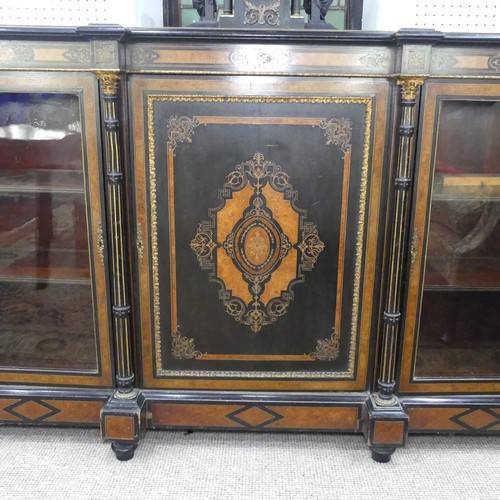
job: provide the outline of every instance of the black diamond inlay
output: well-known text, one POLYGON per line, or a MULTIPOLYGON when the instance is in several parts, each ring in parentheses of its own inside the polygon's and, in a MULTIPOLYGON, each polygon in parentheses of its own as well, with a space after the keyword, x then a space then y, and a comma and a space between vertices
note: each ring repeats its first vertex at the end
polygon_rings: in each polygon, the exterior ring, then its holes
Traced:
POLYGON ((4 411, 13 415, 25 422, 30 423, 36 423, 41 422, 61 412, 61 410, 52 406, 44 401, 38 399, 26 398, 28 399, 23 399, 3 409, 4 411), (21 407, 30 403, 37 405, 43 408, 47 411, 40 415, 34 418, 30 418, 30 417, 22 413, 21 407))
POLYGON ((247 428, 260 429, 265 427, 270 424, 280 420, 284 417, 276 412, 264 406, 258 405, 247 405, 225 416, 235 422, 247 428), (243 414, 254 409, 256 409, 270 416, 270 418, 261 422, 257 424, 253 424, 245 420, 243 414), (241 417, 243 418, 239 418, 238 415, 241 417))
POLYGON ((482 407, 478 408, 471 408, 459 414, 454 416, 448 419, 461 426, 465 429, 469 431, 485 431, 492 427, 500 424, 500 414, 487 407, 486 408, 482 407), (462 420, 466 416, 476 412, 482 412, 494 417, 494 420, 481 427, 474 427, 468 424, 462 420))

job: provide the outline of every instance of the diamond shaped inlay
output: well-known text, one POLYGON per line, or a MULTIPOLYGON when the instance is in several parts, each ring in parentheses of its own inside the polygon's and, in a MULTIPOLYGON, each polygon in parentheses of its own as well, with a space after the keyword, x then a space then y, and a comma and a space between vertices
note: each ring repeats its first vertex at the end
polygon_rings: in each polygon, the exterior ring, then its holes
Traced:
POLYGON ((62 411, 41 400, 28 399, 19 401, 3 409, 7 412, 17 417, 26 422, 39 422, 59 413, 62 411))
POLYGON ((283 416, 264 406, 250 405, 239 409, 227 415, 227 418, 245 427, 252 428, 263 428, 268 425, 277 421, 281 420, 283 416))
POLYGON ((449 419, 468 430, 485 430, 498 424, 500 424, 500 415, 488 408, 473 408, 451 418, 449 419))

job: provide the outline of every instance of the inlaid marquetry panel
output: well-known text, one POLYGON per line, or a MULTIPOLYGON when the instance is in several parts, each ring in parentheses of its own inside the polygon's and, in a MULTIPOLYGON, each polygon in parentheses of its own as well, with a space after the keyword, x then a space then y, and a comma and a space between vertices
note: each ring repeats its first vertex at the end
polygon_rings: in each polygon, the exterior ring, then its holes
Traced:
POLYGON ((500 51, 494 48, 454 48, 434 47, 430 59, 430 73, 433 75, 454 75, 460 77, 467 75, 476 76, 480 75, 500 77, 500 51))
MULTIPOLYGON (((306 221, 308 212, 294 206, 298 195, 289 181, 289 176, 280 165, 266 159, 262 153, 256 152, 252 159, 241 163, 227 176, 227 180, 220 192, 222 207, 209 209, 211 220, 201 222, 190 245, 197 257, 201 267, 210 272, 210 280, 221 285, 219 296, 223 302, 227 313, 242 325, 247 325, 256 334, 265 326, 271 324, 287 313, 288 307, 293 297, 292 285, 305 281, 306 272, 312 271, 319 256, 325 247, 313 222, 306 221)), ((351 128, 348 122, 341 134, 346 141, 351 128)))
POLYGON ((0 398, 0 421, 8 423, 41 424, 46 424, 55 423, 66 424, 98 425, 99 421, 100 411, 106 400, 106 397, 101 400, 90 399, 52 399, 39 397, 8 398, 0 398))
POLYGON ((416 432, 436 431, 471 432, 481 433, 500 432, 500 408, 496 407, 442 407, 438 406, 428 407, 412 407, 407 407, 407 412, 409 416, 409 430, 416 432))
POLYGON ((136 232, 140 282, 140 306, 146 386, 245 388, 364 387, 367 351, 360 348, 368 342, 370 321, 382 155, 373 157, 379 169, 371 169, 372 152, 383 144, 378 126, 385 111, 387 85, 381 82, 370 88, 347 96, 342 85, 319 82, 306 85, 297 80, 283 80, 283 94, 274 96, 265 91, 273 82, 265 78, 251 85, 235 80, 188 80, 177 78, 132 78, 131 100, 142 105, 142 117, 138 112, 134 125, 138 219, 136 232), (380 104, 375 111, 373 92, 377 93, 380 104))
POLYGON ((348 432, 359 432, 359 422, 360 408, 353 406, 330 406, 259 404, 217 404, 195 403, 168 403, 152 402, 151 407, 151 426, 156 427, 222 428, 231 429, 262 430, 315 430, 319 431, 340 430, 348 432))
POLYGON ((95 40, 91 42, 70 42, 17 40, 0 40, 0 69, 26 69, 59 70, 65 69, 72 70, 82 70, 100 68, 115 68, 118 64, 118 46, 116 42, 109 40, 95 40))
POLYGON ((131 72, 141 71, 162 72, 179 72, 197 71, 207 73, 213 72, 236 73, 320 73, 381 75, 393 72, 394 54, 389 47, 332 46, 326 47, 301 45, 297 46, 266 44, 242 45, 218 44, 191 45, 179 43, 174 46, 150 43, 136 43, 130 46, 127 55, 127 69, 131 72))

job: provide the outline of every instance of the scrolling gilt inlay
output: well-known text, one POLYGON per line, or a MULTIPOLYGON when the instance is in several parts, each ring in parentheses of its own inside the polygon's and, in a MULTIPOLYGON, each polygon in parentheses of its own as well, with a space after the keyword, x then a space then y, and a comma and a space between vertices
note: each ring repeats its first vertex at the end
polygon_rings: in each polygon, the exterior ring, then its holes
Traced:
POLYGON ((338 358, 340 350, 340 336, 338 332, 334 332, 330 338, 322 340, 318 340, 316 350, 310 354, 311 358, 316 360, 327 361, 333 361, 338 358))
POLYGON ((410 267, 411 271, 413 271, 415 267, 415 263, 418 256, 419 238, 418 230, 415 228, 413 232, 412 243, 411 242, 410 253, 410 267))
POLYGON ((201 357, 202 353, 199 351, 197 351, 194 343, 194 339, 184 336, 177 330, 172 333, 172 355, 177 359, 197 359, 201 357))
POLYGON ((98 224, 97 243, 97 247, 100 260, 102 265, 104 265, 104 254, 105 246, 103 234, 102 222, 100 220, 98 224))
POLYGON ((167 125, 168 135, 167 146, 174 152, 178 143, 183 142, 191 143, 192 141, 191 137, 194 132, 194 129, 200 125, 200 124, 196 118, 191 118, 183 116, 180 117, 174 116, 169 118, 167 125))
POLYGON ((277 47, 272 47, 267 49, 257 48, 246 48, 236 50, 230 53, 229 58, 231 63, 241 68, 256 70, 281 69, 287 68, 291 63, 290 55, 288 52, 277 47))
POLYGON ((433 53, 431 60, 431 68, 438 70, 449 69, 453 67, 458 63, 458 59, 454 56, 449 54, 433 53))
POLYGON ((71 62, 82 63, 90 63, 91 59, 91 55, 90 48, 86 47, 79 47, 77 48, 69 49, 63 53, 63 57, 71 62))
POLYGON ((144 246, 142 230, 142 225, 139 223, 137 227, 136 240, 136 245, 138 256, 140 261, 142 261, 144 254, 144 246))
POLYGON ((254 25, 252 24, 275 26, 279 26, 280 20, 279 10, 280 6, 279 0, 269 5, 262 3, 254 3, 249 0, 245 0, 245 5, 244 24, 254 25))
POLYGON ((421 50, 413 50, 408 52, 408 68, 415 70, 424 70, 425 66, 426 55, 425 51, 421 50))
POLYGON ((360 58, 360 62, 364 64, 369 67, 375 68, 380 67, 385 67, 390 60, 389 54, 385 52, 371 52, 364 55, 360 58))
POLYGON ((325 136, 327 140, 326 144, 329 145, 333 144, 340 147, 344 153, 351 148, 352 128, 352 124, 350 120, 343 118, 340 119, 334 118, 330 120, 322 120, 318 125, 321 129, 325 131, 325 136))
POLYGON ((488 60, 488 67, 493 70, 500 72, 500 53, 497 54, 489 57, 488 60))
POLYGON ((132 48, 131 55, 132 63, 137 64, 154 63, 160 56, 160 54, 148 47, 137 46, 132 48))
POLYGON ((115 42, 99 42, 95 41, 94 44, 94 52, 95 62, 98 64, 111 64, 115 61, 116 51, 115 42))
POLYGON ((288 175, 280 165, 265 159, 262 153, 256 152, 252 159, 237 165, 227 177, 227 181, 219 191, 220 206, 209 210, 210 220, 201 222, 191 245, 202 269, 210 271, 210 281, 218 283, 221 287, 219 297, 223 302, 226 312, 241 324, 249 326, 254 333, 260 332, 263 326, 271 324, 287 313, 288 307, 294 297, 293 286, 305 282, 305 272, 313 270, 317 260, 324 247, 314 224, 306 221, 307 211, 296 207, 298 193, 293 188, 288 175))
POLYGON ((17 61, 25 62, 28 61, 32 61, 34 58, 34 52, 32 48, 25 45, 21 43, 11 42, 2 42, 0 45, 0 63, 9 63, 17 61))

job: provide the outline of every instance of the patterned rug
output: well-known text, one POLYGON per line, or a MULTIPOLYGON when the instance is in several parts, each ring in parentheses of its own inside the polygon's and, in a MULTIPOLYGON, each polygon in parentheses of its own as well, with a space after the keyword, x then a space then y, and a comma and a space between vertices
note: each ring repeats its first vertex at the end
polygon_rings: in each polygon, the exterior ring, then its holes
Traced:
POLYGON ((80 369, 91 370, 96 369, 96 346, 90 284, 48 283, 45 288, 37 288, 37 282, 0 282, 0 366, 7 366, 41 368, 80 369))

